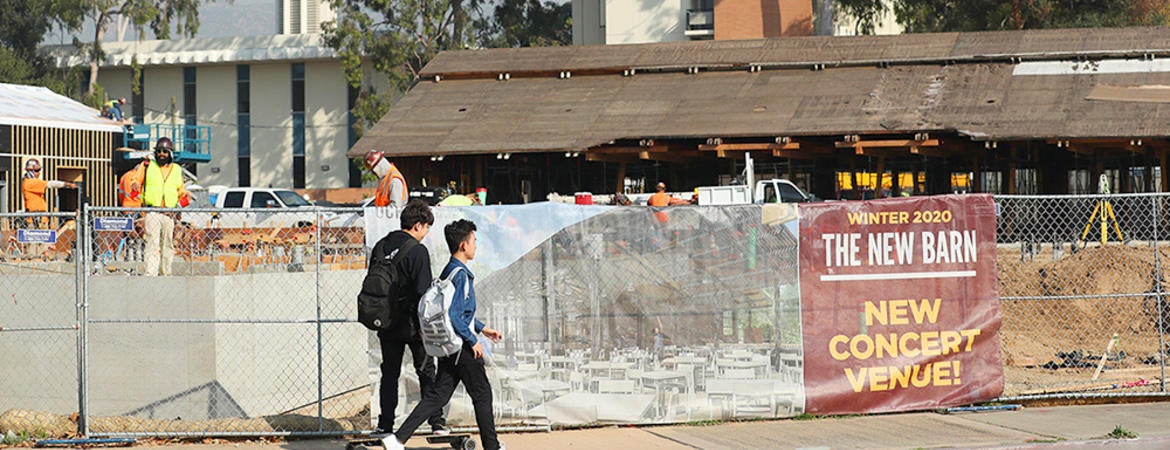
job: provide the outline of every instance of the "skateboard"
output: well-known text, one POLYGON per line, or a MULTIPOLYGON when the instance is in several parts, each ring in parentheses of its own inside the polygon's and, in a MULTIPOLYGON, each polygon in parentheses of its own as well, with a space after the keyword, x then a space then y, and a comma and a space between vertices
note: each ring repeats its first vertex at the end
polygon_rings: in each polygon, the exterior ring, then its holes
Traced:
MULTIPOLYGON (((448 443, 452 449, 459 450, 475 450, 477 447, 477 442, 472 438, 471 434, 463 433, 454 433, 447 435, 429 435, 425 436, 426 441, 431 444, 440 443, 448 443)), ((346 446, 346 450, 371 450, 383 448, 381 440, 365 436, 361 437, 348 440, 346 446)))

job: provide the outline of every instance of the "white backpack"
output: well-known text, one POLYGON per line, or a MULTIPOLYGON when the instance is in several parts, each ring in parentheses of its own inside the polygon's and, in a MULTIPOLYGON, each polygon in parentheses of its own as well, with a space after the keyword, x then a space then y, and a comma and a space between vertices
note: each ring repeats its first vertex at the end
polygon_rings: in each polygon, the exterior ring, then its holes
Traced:
MULTIPOLYGON (((463 267, 457 267, 444 279, 436 280, 421 298, 418 307, 419 324, 425 351, 429 356, 438 357, 445 357, 456 353, 461 350, 463 343, 462 339, 455 331, 448 313, 455 293, 455 287, 451 280, 463 267)), ((470 296, 470 279, 464 295, 470 296)))

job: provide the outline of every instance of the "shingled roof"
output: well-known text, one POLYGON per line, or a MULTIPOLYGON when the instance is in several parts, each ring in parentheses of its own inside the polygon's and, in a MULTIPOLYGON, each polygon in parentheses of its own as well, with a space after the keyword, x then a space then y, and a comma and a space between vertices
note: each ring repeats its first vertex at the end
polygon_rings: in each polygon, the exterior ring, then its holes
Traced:
POLYGON ((1020 140, 1170 136, 1170 95, 1161 95, 1156 86, 1170 86, 1170 65, 1160 58, 1170 55, 1170 28, 1128 28, 1124 29, 1080 29, 846 37, 815 37, 625 45, 452 51, 439 54, 423 71, 423 78, 349 152, 355 156, 374 148, 399 156, 584 150, 622 139, 700 139, 712 137, 827 136, 929 132, 957 133, 978 140, 1020 140))

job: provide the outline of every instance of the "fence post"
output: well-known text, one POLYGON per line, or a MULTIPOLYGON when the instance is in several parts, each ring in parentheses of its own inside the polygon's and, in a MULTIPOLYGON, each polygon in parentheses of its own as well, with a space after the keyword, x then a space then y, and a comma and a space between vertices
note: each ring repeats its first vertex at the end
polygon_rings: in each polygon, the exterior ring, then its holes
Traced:
POLYGON ((1166 393, 1166 374, 1164 309, 1165 291, 1161 282, 1161 276, 1159 243, 1160 239, 1159 233, 1160 229, 1160 210, 1165 197, 1158 196, 1153 198, 1154 205, 1151 209, 1154 224, 1153 239, 1155 244, 1154 249, 1155 292, 1156 298, 1157 329, 1159 336, 1159 345, 1158 350, 1160 369, 1160 390, 1166 393))
POLYGON ((322 319, 321 284, 321 265, 323 261, 323 249, 321 237, 321 229, 322 221, 321 212, 317 209, 314 222, 315 250, 314 258, 316 259, 315 272, 316 329, 317 371, 317 396, 318 432, 324 432, 323 415, 323 382, 322 319))
POLYGON ((75 236, 73 256, 76 271, 75 288, 78 330, 78 408, 78 433, 82 436, 89 436, 88 407, 88 372, 87 368, 88 360, 88 338, 87 334, 88 324, 88 250, 89 218, 88 201, 82 192, 80 206, 75 221, 75 236))
POLYGON ((546 339, 550 344, 550 351, 555 353, 560 350, 560 341, 557 335, 562 325, 554 322, 558 316, 557 314, 555 284, 555 269, 553 259, 553 246, 550 238, 542 246, 542 273, 544 302, 545 324, 545 335, 546 339))

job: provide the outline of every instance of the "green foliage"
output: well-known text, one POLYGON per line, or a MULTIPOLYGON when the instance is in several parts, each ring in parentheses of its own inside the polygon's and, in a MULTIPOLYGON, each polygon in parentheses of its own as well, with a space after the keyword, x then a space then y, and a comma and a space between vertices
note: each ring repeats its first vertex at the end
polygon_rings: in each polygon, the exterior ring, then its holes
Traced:
POLYGON ((481 45, 488 47, 525 47, 570 45, 572 41, 571 18, 571 3, 557 4, 549 0, 542 4, 539 0, 504 0, 494 8, 494 20, 481 22, 480 26, 484 31, 481 38, 481 45))
POLYGON ((0 45, 0 83, 45 86, 56 92, 67 95, 66 84, 63 78, 53 71, 49 69, 46 63, 40 59, 24 57, 17 51, 6 46, 0 45))
POLYGON ((879 24, 877 19, 887 10, 886 2, 879 0, 836 0, 834 4, 837 9, 838 21, 845 17, 850 18, 850 23, 846 24, 853 28, 856 34, 860 35, 867 34, 873 34, 876 28, 879 24))
POLYGON ((1120 425, 1117 425, 1110 433, 1106 435, 1107 438, 1116 439, 1134 439, 1138 438, 1138 434, 1131 431, 1127 429, 1120 425))
MULTIPOLYGON (((949 32, 1024 29, 1091 27, 1109 27, 1165 25, 1170 23, 1170 0, 894 0, 892 5, 896 20, 910 32, 949 32)), ((886 8, 880 0, 837 0, 838 16, 853 18, 852 26, 861 34, 873 33, 877 19, 886 8)))
POLYGON ((355 87, 362 86, 364 57, 375 70, 389 78, 394 91, 405 92, 418 78, 418 73, 435 55, 444 50, 469 48, 474 46, 493 47, 564 45, 571 43, 571 4, 558 5, 550 0, 542 4, 537 0, 504 0, 495 6, 492 16, 483 11, 487 0, 329 0, 336 13, 336 20, 323 24, 327 44, 339 51, 348 82, 355 87))
POLYGON ((28 58, 34 55, 37 47, 54 22, 54 4, 52 0, 0 0, 0 11, 8 12, 0 15, 0 46, 4 46, 24 58, 28 58))
POLYGON ((440 51, 455 48, 463 48, 468 42, 464 27, 467 13, 462 0, 330 0, 336 14, 336 20, 323 24, 326 43, 338 51, 347 80, 351 86, 360 87, 369 84, 363 82, 363 56, 368 55, 375 70, 388 77, 393 91, 403 92, 414 83, 423 67, 440 51))
POLYGON ((160 39, 170 39, 172 31, 183 37, 194 37, 199 27, 198 6, 204 2, 214 2, 214 0, 54 0, 65 4, 60 19, 69 31, 78 32, 87 20, 92 22, 94 26, 93 40, 85 44, 74 38, 74 44, 85 56, 89 63, 91 74, 85 99, 95 98, 96 81, 99 68, 98 61, 104 59, 105 55, 101 47, 105 33, 117 17, 126 17, 133 28, 141 36, 148 27, 160 39))
POLYGON ((353 113, 356 120, 353 126, 357 138, 361 138, 367 130, 379 121, 387 112, 393 100, 388 93, 378 93, 373 87, 366 87, 361 90, 358 95, 351 112, 353 113))

